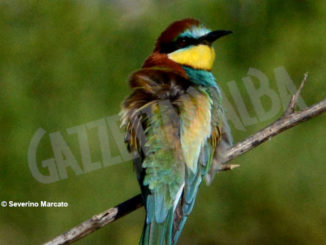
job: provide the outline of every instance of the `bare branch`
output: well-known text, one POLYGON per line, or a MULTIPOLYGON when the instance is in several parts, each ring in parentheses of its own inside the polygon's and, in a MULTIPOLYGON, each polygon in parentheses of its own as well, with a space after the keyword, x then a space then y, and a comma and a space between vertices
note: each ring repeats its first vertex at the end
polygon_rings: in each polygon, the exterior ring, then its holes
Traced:
MULTIPOLYGON (((256 147, 276 135, 303 122, 319 115, 326 111, 326 99, 301 111, 295 112, 295 105, 300 95, 302 89, 307 79, 308 74, 306 73, 300 86, 296 94, 292 96, 291 100, 287 109, 283 116, 265 128, 241 142, 235 145, 227 151, 225 159, 223 163, 225 164, 222 170, 232 170, 239 165, 226 164, 231 160, 256 147)), ((129 214, 143 205, 141 194, 134 197, 120 204, 113 208, 111 208, 104 212, 94 216, 66 232, 58 236, 44 245, 70 244, 84 237, 98 229, 116 220, 125 215, 129 214)))
POLYGON ((44 244, 45 245, 68 244, 70 244, 84 237, 102 227, 143 206, 142 200, 142 196, 140 194, 116 206, 96 215, 80 224, 76 226, 70 230, 58 236, 52 240, 44 244))
POLYGON ((276 121, 260 131, 241 142, 234 145, 231 149, 227 151, 226 156, 226 162, 231 160, 256 147, 267 140, 280 133, 299 124, 300 123, 310 119, 317 116, 326 111, 326 99, 314 105, 303 110, 298 112, 294 112, 289 115, 285 115, 276 121))
POLYGON ((240 165, 238 164, 223 164, 222 167, 217 171, 223 171, 232 170, 238 167, 240 167, 240 165))

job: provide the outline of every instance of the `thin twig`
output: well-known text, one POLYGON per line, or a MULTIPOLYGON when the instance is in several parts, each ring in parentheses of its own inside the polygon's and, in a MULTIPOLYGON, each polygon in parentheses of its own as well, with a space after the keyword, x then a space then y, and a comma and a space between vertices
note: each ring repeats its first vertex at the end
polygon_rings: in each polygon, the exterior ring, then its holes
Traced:
MULTIPOLYGON (((225 167, 221 170, 231 170, 239 165, 225 164, 229 161, 256 147, 276 135, 303 122, 319 115, 326 111, 326 99, 301 111, 295 112, 295 105, 297 102, 305 82, 306 82, 308 74, 306 73, 300 86, 296 94, 292 96, 291 100, 287 109, 283 116, 265 128, 241 142, 236 144, 226 152, 226 156, 224 161, 225 167)), ((79 225, 49 241, 44 245, 49 245, 70 244, 88 235, 98 229, 143 206, 141 194, 134 197, 117 206, 97 215, 94 215, 91 219, 87 220, 79 225)))
POLYGON ((302 81, 299 88, 295 94, 293 95, 292 96, 289 104, 284 114, 284 116, 285 116, 289 115, 295 111, 295 107, 296 103, 298 100, 302 90, 308 77, 308 73, 305 73, 302 81))

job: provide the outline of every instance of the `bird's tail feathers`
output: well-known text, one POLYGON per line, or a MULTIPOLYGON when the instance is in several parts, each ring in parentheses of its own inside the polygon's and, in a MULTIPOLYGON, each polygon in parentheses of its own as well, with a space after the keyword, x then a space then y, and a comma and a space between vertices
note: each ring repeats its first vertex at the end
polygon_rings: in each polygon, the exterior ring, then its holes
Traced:
POLYGON ((147 219, 146 218, 145 223, 139 245, 174 245, 174 243, 172 243, 173 221, 174 217, 174 211, 172 207, 169 211, 165 221, 160 223, 158 223, 155 219, 155 217, 149 224, 147 219))

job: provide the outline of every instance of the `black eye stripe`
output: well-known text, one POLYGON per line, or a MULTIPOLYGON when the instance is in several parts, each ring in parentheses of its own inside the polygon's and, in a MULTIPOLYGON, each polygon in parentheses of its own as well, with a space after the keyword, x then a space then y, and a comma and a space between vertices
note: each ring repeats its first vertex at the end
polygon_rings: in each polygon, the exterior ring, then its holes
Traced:
POLYGON ((195 45, 199 44, 200 40, 198 39, 186 37, 179 37, 178 39, 174 41, 169 43, 161 44, 161 47, 160 52, 163 53, 170 53, 181 48, 183 48, 191 45, 195 45))

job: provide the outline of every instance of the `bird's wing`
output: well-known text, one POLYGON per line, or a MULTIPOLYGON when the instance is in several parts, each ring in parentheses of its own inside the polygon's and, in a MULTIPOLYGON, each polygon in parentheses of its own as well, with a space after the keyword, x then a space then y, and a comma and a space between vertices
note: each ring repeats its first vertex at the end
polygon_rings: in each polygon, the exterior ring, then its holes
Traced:
POLYGON ((139 181, 142 187, 147 215, 146 223, 151 225, 146 226, 143 235, 143 240, 152 240, 159 241, 163 239, 172 241, 174 234, 180 232, 185 222, 184 216, 188 216, 192 208, 198 188, 202 178, 201 168, 198 164, 201 153, 211 135, 211 100, 208 93, 197 87, 192 87, 190 82, 185 78, 168 70, 146 68, 135 73, 130 80, 130 84, 134 91, 124 102, 122 113, 122 122, 127 128, 127 142, 131 151, 136 151, 141 157, 135 160, 139 181))
POLYGON ((177 104, 178 99, 184 94, 189 85, 189 81, 181 76, 171 71, 162 69, 151 69, 147 68, 137 72, 131 77, 130 84, 134 91, 125 101, 123 105, 122 116, 122 122, 127 128, 127 135, 126 139, 131 151, 136 151, 140 157, 135 160, 138 177, 142 189, 146 210, 146 222, 143 234, 143 244, 164 244, 160 241, 172 241, 172 232, 173 220, 175 208, 182 194, 185 180, 185 167, 180 138, 180 117, 177 104))
MULTIPOLYGON (((193 171, 190 167, 186 168, 186 173, 184 193, 182 201, 177 207, 174 225, 174 240, 177 241, 188 216, 192 210, 195 200, 199 185, 203 178, 207 177, 214 162, 214 160, 223 136, 222 131, 228 126, 224 124, 224 112, 222 106, 221 94, 218 87, 200 87, 200 94, 201 98, 200 103, 196 106, 195 103, 191 104, 197 108, 197 115, 191 115, 195 110, 190 105, 186 106, 189 112, 181 118, 185 121, 192 121, 192 125, 188 128, 196 128, 201 137, 194 135, 195 130, 190 130, 193 148, 199 149, 199 158, 194 158, 198 163, 198 171, 193 171), (202 126, 194 126, 196 123, 202 126)), ((190 149, 193 153, 198 152, 194 149, 190 149)), ((192 144, 184 144, 188 146, 192 144)))
POLYGON ((226 151, 231 147, 233 143, 233 139, 231 133, 223 106, 222 100, 222 96, 220 90, 216 87, 211 87, 207 92, 209 93, 210 97, 213 101, 212 106, 212 130, 211 143, 213 151, 212 157, 213 157, 211 161, 208 161, 208 164, 205 170, 207 174, 205 174, 206 181, 209 185, 213 179, 215 175, 222 167, 222 163, 224 160, 226 151))

